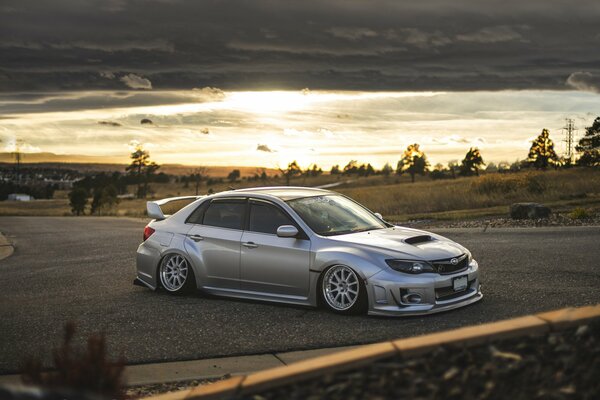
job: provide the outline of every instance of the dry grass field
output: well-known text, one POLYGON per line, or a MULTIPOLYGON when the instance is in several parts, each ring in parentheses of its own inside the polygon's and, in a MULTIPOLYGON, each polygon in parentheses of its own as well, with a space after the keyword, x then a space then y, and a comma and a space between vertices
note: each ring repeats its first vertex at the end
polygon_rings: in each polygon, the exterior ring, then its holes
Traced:
POLYGON ((570 170, 539 172, 535 171, 512 174, 489 174, 479 177, 437 181, 423 179, 413 184, 398 184, 357 187, 341 186, 336 190, 353 198, 375 211, 379 212, 391 220, 402 220, 418 218, 460 219, 464 217, 505 214, 509 204, 516 202, 540 202, 561 210, 571 207, 589 207, 593 213, 600 208, 600 170, 572 169, 570 170))
MULTIPOLYGON (((434 181, 426 177, 419 177, 413 185, 407 176, 399 177, 374 176, 366 178, 324 175, 317 177, 302 177, 293 179, 290 185, 305 186, 316 186, 338 182, 341 184, 333 189, 353 198, 392 221, 403 221, 411 219, 460 219, 507 214, 507 208, 511 203, 529 201, 540 202, 548 205, 555 211, 568 212, 576 208, 582 208, 593 214, 600 213, 600 170, 579 169, 540 172, 532 171, 510 174, 489 174, 478 177, 434 181)), ((62 216, 71 214, 66 192, 58 191, 53 200, 38 200, 30 202, 0 202, 0 215, 62 216)), ((122 199, 116 207, 104 215, 144 217, 146 200, 133 199, 122 199)), ((185 189, 181 183, 152 184, 155 199, 176 196, 195 195, 195 188, 191 185, 185 189)), ((284 185, 285 181, 280 178, 264 182, 243 180, 234 184, 222 183, 209 187, 216 192, 226 190, 231 185, 237 188, 268 185, 284 185)), ((200 188, 200 194, 205 194, 209 189, 204 182, 200 188)))

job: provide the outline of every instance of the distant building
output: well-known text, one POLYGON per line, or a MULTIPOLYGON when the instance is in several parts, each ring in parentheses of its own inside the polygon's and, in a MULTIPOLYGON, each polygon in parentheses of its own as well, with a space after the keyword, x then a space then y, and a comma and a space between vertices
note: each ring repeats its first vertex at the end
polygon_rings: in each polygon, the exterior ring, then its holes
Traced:
POLYGON ((26 194, 18 193, 11 193, 13 194, 9 194, 7 200, 12 201, 29 201, 34 200, 34 197, 30 195, 26 194))

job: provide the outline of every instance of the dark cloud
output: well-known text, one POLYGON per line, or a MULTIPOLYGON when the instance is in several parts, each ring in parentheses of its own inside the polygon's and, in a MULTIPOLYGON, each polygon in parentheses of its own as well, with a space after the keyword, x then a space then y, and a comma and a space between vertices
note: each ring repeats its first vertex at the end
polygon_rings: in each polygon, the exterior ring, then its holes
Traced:
POLYGON ((420 2, 341 0, 320 1, 292 0, 283 2, 220 0, 193 1, 187 0, 59 0, 48 2, 33 0, 5 0, 0 10, 0 90, 117 89, 126 85, 135 89, 213 87, 227 89, 300 89, 306 87, 317 89, 428 90, 517 89, 564 89, 566 78, 577 71, 600 74, 600 57, 596 50, 600 44, 597 22, 600 17, 600 4, 595 0, 568 2, 556 0, 493 0, 484 2, 435 0, 420 2))
POLYGON ((275 150, 271 149, 268 145, 264 144, 258 144, 256 150, 258 151, 267 152, 272 153, 270 152, 275 152, 275 150))
POLYGON ((110 121, 98 121, 98 124, 107 126, 116 127, 120 127, 123 125, 119 123, 118 122, 110 121))
POLYGON ((573 72, 567 79, 566 84, 571 87, 578 90, 591 92, 600 93, 600 74, 595 75, 591 73, 587 72, 573 72))

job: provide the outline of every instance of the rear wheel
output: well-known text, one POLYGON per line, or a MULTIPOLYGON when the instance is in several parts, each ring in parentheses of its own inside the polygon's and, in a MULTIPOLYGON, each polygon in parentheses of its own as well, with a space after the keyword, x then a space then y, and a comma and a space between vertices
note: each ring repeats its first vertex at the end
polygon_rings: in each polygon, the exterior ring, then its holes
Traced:
POLYGON ((195 282, 193 271, 187 260, 182 256, 178 254, 171 254, 164 257, 159 268, 159 275, 161 284, 165 290, 171 293, 176 294, 191 292, 194 288, 195 282))
POLYGON ((364 285, 356 272, 349 267, 342 265, 335 265, 326 270, 321 280, 321 289, 320 291, 323 302, 329 309, 335 312, 345 314, 358 314, 367 312, 367 297, 364 285))

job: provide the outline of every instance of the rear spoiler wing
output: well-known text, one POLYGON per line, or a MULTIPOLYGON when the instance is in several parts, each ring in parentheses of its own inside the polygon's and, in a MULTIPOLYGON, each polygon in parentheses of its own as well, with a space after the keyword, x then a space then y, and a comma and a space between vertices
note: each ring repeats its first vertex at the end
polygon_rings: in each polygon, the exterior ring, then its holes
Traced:
POLYGON ((146 205, 148 217, 158 220, 163 220, 170 216, 163 213, 162 206, 172 202, 186 200, 196 200, 206 196, 181 196, 179 197, 174 197, 153 201, 148 201, 146 205))

